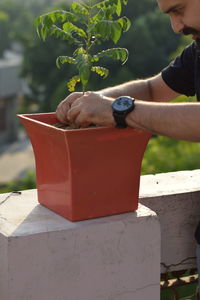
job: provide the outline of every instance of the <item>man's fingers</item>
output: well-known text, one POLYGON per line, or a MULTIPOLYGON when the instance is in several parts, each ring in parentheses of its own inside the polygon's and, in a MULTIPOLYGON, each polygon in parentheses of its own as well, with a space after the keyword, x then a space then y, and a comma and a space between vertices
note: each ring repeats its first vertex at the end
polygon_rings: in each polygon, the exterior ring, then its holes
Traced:
POLYGON ((80 92, 76 92, 71 94, 60 103, 57 108, 56 112, 56 116, 59 121, 63 123, 68 123, 68 121, 67 114, 71 107, 71 106, 73 103, 74 102, 84 94, 80 92))
POLYGON ((71 122, 72 122, 76 123, 76 119, 78 115, 79 113, 80 115, 80 105, 76 105, 76 106, 71 107, 67 114, 67 119, 71 122))
POLYGON ((81 92, 76 92, 72 93, 63 101, 67 100, 69 100, 67 101, 71 104, 70 105, 77 99, 83 96, 83 93, 81 92))
POLYGON ((82 103, 78 101, 76 101, 76 105, 72 105, 74 106, 68 111, 67 117, 69 121, 74 123, 79 126, 84 127, 88 127, 91 123, 91 121, 89 115, 84 112, 82 108, 82 103))
POLYGON ((79 127, 88 127, 91 123, 80 110, 81 109, 74 108, 73 110, 72 108, 73 119, 73 123, 77 125, 79 127))
POLYGON ((56 111, 56 116, 58 120, 62 123, 67 123, 67 112, 68 110, 65 106, 61 105, 63 106, 59 106, 56 111))
POLYGON ((80 113, 75 120, 75 122, 78 126, 82 127, 86 128, 84 127, 90 127, 88 126, 92 123, 90 122, 85 121, 85 119, 82 119, 82 115, 80 113))

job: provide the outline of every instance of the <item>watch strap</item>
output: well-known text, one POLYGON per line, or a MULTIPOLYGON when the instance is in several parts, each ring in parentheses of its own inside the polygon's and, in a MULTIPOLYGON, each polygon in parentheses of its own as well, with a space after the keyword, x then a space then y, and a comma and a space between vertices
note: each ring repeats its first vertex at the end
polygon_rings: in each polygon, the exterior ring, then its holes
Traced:
POLYGON ((116 124, 116 128, 127 128, 127 123, 126 125, 124 113, 122 114, 117 113, 114 111, 113 110, 113 114, 116 124))

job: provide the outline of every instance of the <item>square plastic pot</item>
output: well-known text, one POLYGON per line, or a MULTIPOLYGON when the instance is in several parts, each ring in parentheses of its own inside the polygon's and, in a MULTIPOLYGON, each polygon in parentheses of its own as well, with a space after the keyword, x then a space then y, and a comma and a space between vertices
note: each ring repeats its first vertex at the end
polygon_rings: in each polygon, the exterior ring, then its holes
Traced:
POLYGON ((26 130, 31 141, 35 157, 38 200, 41 204, 60 215, 72 221, 76 221, 118 214, 133 211, 138 208, 138 199, 141 163, 145 149, 151 134, 143 131, 136 130, 129 128, 125 129, 107 128, 103 127, 82 129, 66 130, 50 126, 58 122, 54 113, 48 113, 46 114, 40 114, 18 115, 26 130))

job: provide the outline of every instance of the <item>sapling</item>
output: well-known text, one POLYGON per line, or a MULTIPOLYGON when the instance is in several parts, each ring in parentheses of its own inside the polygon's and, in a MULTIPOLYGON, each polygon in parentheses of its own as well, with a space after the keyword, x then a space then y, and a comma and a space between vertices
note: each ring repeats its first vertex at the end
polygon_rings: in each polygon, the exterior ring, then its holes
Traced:
POLYGON ((107 57, 114 59, 119 60, 124 64, 127 60, 128 56, 128 50, 124 48, 116 48, 106 49, 94 54, 95 45, 99 45, 105 41, 112 40, 116 45, 124 31, 125 33, 130 27, 130 21, 126 16, 121 17, 122 7, 123 5, 127 5, 128 0, 111 0, 97 1, 89 0, 85 1, 72 2, 69 11, 62 10, 58 10, 47 13, 36 18, 35 23, 38 35, 45 41, 48 36, 54 36, 76 46, 76 48, 72 56, 59 56, 56 61, 56 66, 60 69, 60 65, 67 63, 75 65, 79 74, 72 77, 67 83, 68 90, 72 92, 74 91, 77 83, 80 82, 82 86, 82 92, 85 93, 91 72, 94 72, 104 78, 108 76, 109 72, 107 68, 95 64, 102 58, 107 57))

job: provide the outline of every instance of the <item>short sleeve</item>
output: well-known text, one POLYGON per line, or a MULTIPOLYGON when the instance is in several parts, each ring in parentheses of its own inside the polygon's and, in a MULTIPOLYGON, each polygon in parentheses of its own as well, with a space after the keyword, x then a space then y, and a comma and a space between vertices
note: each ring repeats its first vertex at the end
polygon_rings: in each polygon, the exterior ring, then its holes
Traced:
POLYGON ((164 69, 162 71, 162 77, 164 81, 170 88, 179 93, 188 96, 194 96, 195 94, 195 47, 194 43, 193 43, 184 49, 180 56, 179 56, 173 61, 164 69))

